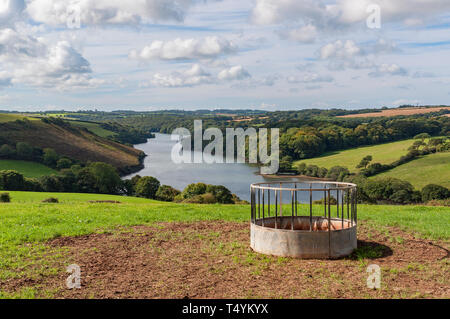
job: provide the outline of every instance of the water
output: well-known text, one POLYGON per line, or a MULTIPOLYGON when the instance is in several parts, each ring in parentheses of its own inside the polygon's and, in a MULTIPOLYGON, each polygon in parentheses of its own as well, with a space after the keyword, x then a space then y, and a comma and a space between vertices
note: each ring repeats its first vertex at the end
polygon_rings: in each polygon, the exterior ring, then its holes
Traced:
MULTIPOLYGON (((155 139, 149 139, 147 143, 143 144, 135 145, 135 148, 143 151, 148 155, 144 161, 145 168, 134 174, 125 177, 130 178, 136 175, 147 176, 152 176, 156 178, 164 185, 169 185, 177 189, 182 190, 189 184, 201 182, 206 184, 221 185, 225 186, 233 193, 245 200, 250 200, 250 185, 254 183, 269 182, 276 181, 272 178, 269 178, 258 175, 259 171, 258 167, 242 164, 176 164, 172 162, 171 157, 172 148, 176 142, 171 140, 171 136, 167 134, 156 134, 155 139)), ((299 187, 309 187, 309 184, 304 184, 305 180, 287 177, 282 180, 299 182, 299 187)), ((306 195, 298 200, 306 201, 306 195)))

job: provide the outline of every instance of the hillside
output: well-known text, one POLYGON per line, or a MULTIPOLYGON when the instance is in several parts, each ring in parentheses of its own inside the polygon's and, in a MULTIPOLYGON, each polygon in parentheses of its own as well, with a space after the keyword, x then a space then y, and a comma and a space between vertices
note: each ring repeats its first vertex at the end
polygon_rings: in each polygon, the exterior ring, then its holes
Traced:
POLYGON ((64 156, 85 162, 104 162, 112 165, 118 169, 121 173, 127 173, 132 171, 141 166, 140 159, 143 155, 142 151, 137 150, 132 147, 115 142, 96 135, 84 128, 75 126, 61 120, 47 121, 24 118, 24 120, 17 119, 15 115, 11 118, 2 114, 0 117, 4 119, 0 124, 0 145, 5 144, 14 145, 19 142, 25 142, 35 147, 43 148, 53 148, 59 155, 64 156), (12 120, 6 121, 7 117, 12 120))
POLYGON ((326 154, 323 156, 305 160, 298 161, 294 164, 304 163, 308 165, 316 165, 320 167, 324 167, 328 169, 334 166, 341 166, 346 167, 351 171, 357 171, 356 167, 365 156, 369 155, 373 156, 373 163, 389 164, 397 160, 402 156, 407 154, 409 148, 414 142, 413 138, 408 140, 405 140, 391 143, 381 144, 373 146, 362 147, 341 151, 334 152, 326 154))
POLYGON ((418 190, 429 184, 438 184, 450 188, 450 152, 446 152, 444 153, 439 153, 427 155, 423 157, 397 167, 384 173, 378 175, 375 177, 394 177, 408 181, 414 185, 418 190))

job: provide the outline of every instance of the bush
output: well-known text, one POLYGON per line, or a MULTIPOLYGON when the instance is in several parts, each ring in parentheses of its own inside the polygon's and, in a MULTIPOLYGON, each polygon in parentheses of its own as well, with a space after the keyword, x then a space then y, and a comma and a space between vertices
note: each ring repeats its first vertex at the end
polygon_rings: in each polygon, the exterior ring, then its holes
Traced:
POLYGON ((10 146, 6 144, 5 144, 0 147, 0 157, 9 159, 13 157, 14 156, 16 152, 15 149, 10 146))
MULTIPOLYGON (((93 176, 95 181, 95 187, 98 192, 102 194, 118 194, 119 190, 122 183, 121 179, 116 169, 112 165, 105 163, 101 162, 97 162, 89 165, 89 169, 93 176)), ((156 187, 155 194, 157 190, 156 187)))
POLYGON ((334 181, 342 181, 350 174, 349 170, 345 167, 338 166, 334 166, 329 170, 327 174, 327 178, 329 178, 334 181))
POLYGON ((401 180, 394 178, 378 178, 380 179, 367 180, 364 186, 364 193, 367 195, 371 202, 387 201, 399 204, 406 204, 413 203, 417 201, 417 197, 413 187, 409 182, 401 180))
POLYGON ((0 196, 0 202, 3 203, 7 203, 11 202, 11 198, 9 193, 1 193, 0 196))
POLYGON ((140 178, 136 185, 136 189, 135 190, 137 195, 141 197, 152 199, 156 199, 156 194, 160 186, 160 183, 156 178, 152 177, 144 177, 140 178))
POLYGON ((159 187, 157 192, 156 193, 156 199, 159 200, 163 201, 170 202, 174 201, 175 197, 181 193, 180 191, 170 186, 167 185, 163 185, 159 187))
POLYGON ((59 203, 59 200, 56 198, 51 197, 51 198, 46 199, 41 202, 43 203, 59 203))
POLYGON ((442 200, 446 199, 450 197, 450 190, 445 187, 439 185, 431 184, 430 184, 425 186, 422 190, 422 198, 423 202, 427 202, 433 200, 442 200))
POLYGON ((234 204, 233 195, 230 190, 229 191, 226 187, 219 185, 220 186, 208 185, 206 189, 206 193, 210 193, 214 196, 218 203, 225 204, 234 204))
POLYGON ((188 198, 183 201, 183 203, 202 204, 213 204, 217 203, 217 201, 214 195, 210 193, 204 193, 206 194, 199 195, 193 196, 195 197, 188 198))
POLYGON ((57 169, 61 170, 62 169, 67 169, 71 167, 72 165, 72 161, 70 159, 66 158, 62 158, 58 160, 56 165, 57 169))
POLYGON ((206 193, 207 185, 203 183, 198 183, 194 184, 191 184, 186 187, 182 193, 182 195, 184 199, 192 198, 198 195, 202 195, 206 193))
POLYGON ((19 191, 24 190, 24 178, 22 174, 21 174, 16 171, 11 170, 7 170, 5 171, 0 171, 0 189, 14 191, 19 191))

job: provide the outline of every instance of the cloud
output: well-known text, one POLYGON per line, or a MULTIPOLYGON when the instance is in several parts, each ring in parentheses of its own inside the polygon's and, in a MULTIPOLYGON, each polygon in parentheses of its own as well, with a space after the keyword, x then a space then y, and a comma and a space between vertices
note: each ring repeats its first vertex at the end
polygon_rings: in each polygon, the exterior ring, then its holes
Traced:
POLYGON ((130 52, 129 57, 133 59, 146 60, 156 59, 165 60, 183 60, 206 59, 216 58, 223 55, 235 52, 237 48, 231 41, 215 36, 212 36, 201 39, 177 39, 170 41, 153 41, 150 45, 145 47, 141 51, 134 50, 130 52))
POLYGON ((55 43, 47 43, 43 38, 35 38, 18 32, 10 28, 0 29, 0 61, 3 64, 3 68, 9 72, 11 78, 10 82, 14 84, 19 83, 23 83, 34 86, 50 88, 65 89, 79 87, 96 86, 102 82, 98 80, 92 79, 90 75, 92 71, 89 62, 66 41, 59 41, 55 43))
POLYGON ((350 40, 344 41, 339 40, 335 42, 327 44, 320 49, 320 58, 324 60, 334 58, 344 59, 353 58, 353 57, 361 54, 361 48, 357 47, 354 41, 350 40))
POLYGON ((407 70, 401 67, 396 64, 381 64, 376 67, 375 71, 369 73, 369 76, 374 77, 379 77, 387 75, 392 75, 405 76, 408 74, 407 70))
POLYGON ((287 82, 292 84, 297 83, 315 83, 326 82, 330 82, 334 81, 333 77, 326 75, 320 75, 316 73, 307 73, 301 77, 291 76, 287 77, 287 82))
POLYGON ((300 43, 311 43, 315 42, 317 35, 317 29, 315 26, 311 25, 308 25, 293 29, 290 30, 280 31, 280 35, 282 38, 286 38, 300 43))
POLYGON ((186 87, 199 86, 197 85, 212 83, 213 81, 212 76, 207 72, 198 64, 194 64, 191 68, 182 72, 173 72, 169 75, 165 75, 158 73, 154 75, 152 80, 152 84, 156 86, 167 87, 186 87))
POLYGON ((233 67, 222 70, 218 75, 218 79, 223 80, 231 81, 236 80, 241 80, 246 78, 250 78, 251 76, 248 71, 244 69, 241 65, 237 65, 239 66, 233 66, 233 67))
POLYGON ((368 11, 370 5, 379 5, 382 24, 391 23, 401 23, 407 26, 414 26, 435 20, 437 16, 443 15, 445 11, 450 9, 450 1, 445 0, 329 0, 256 0, 251 13, 251 22, 257 25, 281 25, 290 30, 281 32, 287 35, 291 40, 307 43, 313 43, 318 34, 328 35, 332 33, 353 31, 357 28, 367 28, 366 22, 373 12, 368 11))
POLYGON ((25 7, 25 5, 24 0, 0 0, 0 27, 10 26, 21 17, 23 11, 25 7))
POLYGON ((30 0, 26 10, 34 21, 52 25, 65 25, 72 16, 74 7, 79 12, 82 25, 104 25, 127 24, 135 25, 142 22, 179 21, 183 21, 188 10, 192 6, 197 3, 206 2, 198 0, 137 0, 131 1, 112 0, 30 0))

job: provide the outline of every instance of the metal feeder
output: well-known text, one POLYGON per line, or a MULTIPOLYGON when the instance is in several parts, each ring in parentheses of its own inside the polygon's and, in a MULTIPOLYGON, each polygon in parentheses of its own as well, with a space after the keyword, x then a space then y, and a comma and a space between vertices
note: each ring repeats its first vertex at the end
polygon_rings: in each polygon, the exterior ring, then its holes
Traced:
POLYGON ((295 182, 260 183, 251 185, 251 248, 255 251, 263 254, 308 259, 333 259, 350 255, 357 247, 357 185, 348 183, 314 181, 316 182, 308 182, 310 188, 298 188, 295 182), (300 204, 298 198, 309 198, 309 204, 300 204), (314 200, 319 200, 321 205, 314 205, 314 200))

